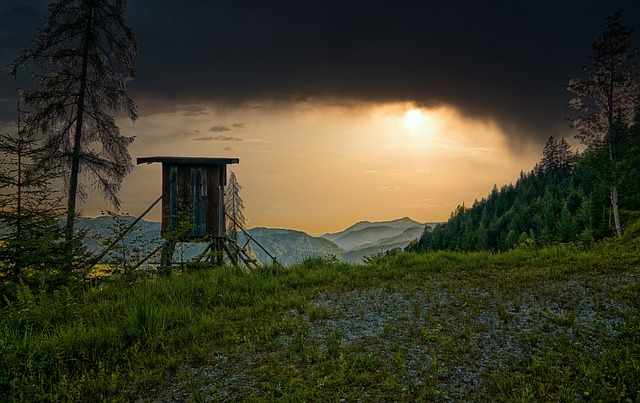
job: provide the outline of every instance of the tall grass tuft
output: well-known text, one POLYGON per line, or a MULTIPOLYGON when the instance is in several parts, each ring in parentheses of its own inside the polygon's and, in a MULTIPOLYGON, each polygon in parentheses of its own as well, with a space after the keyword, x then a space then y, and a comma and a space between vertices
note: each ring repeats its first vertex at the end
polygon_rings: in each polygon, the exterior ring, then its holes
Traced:
POLYGON ((161 307, 157 302, 151 300, 144 295, 134 300, 127 318, 128 330, 128 334, 135 336, 144 336, 145 339, 155 335, 163 330, 166 316, 161 307))

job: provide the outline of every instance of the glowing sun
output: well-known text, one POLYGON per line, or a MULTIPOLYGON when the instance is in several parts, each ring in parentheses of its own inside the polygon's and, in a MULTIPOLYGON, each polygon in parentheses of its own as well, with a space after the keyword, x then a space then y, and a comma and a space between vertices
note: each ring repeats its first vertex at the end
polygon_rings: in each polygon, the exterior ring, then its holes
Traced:
POLYGON ((422 129, 425 124, 426 120, 426 115, 425 117, 420 109, 410 109, 405 112, 404 117, 404 124, 408 131, 415 134, 422 129))

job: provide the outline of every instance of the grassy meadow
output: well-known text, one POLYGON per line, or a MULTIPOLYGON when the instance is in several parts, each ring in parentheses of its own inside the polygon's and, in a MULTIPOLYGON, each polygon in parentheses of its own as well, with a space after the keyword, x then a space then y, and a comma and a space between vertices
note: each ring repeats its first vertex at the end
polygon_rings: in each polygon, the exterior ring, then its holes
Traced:
POLYGON ((0 401, 21 401, 283 401, 638 401, 640 397, 640 258, 638 239, 598 244, 586 250, 568 244, 540 250, 520 249, 503 254, 442 252, 427 254, 401 253, 374 259, 366 265, 349 265, 315 257, 291 268, 268 266, 246 273, 234 268, 195 271, 136 281, 115 280, 86 290, 63 289, 50 295, 22 287, 17 301, 6 301, 1 309, 0 334, 0 401))

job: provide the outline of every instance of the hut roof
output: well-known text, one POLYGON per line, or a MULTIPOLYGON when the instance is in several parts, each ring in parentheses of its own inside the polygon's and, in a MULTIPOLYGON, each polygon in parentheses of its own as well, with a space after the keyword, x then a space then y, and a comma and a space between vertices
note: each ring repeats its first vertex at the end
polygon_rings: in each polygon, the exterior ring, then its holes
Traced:
POLYGON ((153 157, 149 157, 137 158, 137 164, 160 162, 160 163, 192 165, 222 165, 235 164, 239 163, 239 158, 222 158, 200 157, 183 157, 161 156, 155 156, 153 157))

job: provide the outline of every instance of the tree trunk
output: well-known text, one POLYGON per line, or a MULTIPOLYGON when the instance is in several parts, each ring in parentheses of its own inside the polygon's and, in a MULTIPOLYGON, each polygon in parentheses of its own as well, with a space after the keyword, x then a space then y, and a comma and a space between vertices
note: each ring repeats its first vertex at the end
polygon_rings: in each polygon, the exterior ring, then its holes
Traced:
POLYGON ((89 46, 92 27, 92 9, 88 9, 88 13, 86 33, 85 34, 82 52, 82 68, 80 78, 80 83, 78 95, 75 130, 73 140, 73 146, 71 158, 71 170, 69 178, 67 217, 65 231, 65 239, 67 246, 68 270, 71 269, 74 254, 73 249, 72 242, 74 235, 74 229, 76 217, 76 207, 78 187, 78 181, 82 148, 81 144, 83 129, 85 105, 85 100, 87 89, 88 63, 89 61, 89 46))
POLYGON ((16 189, 17 193, 16 195, 17 199, 16 214, 16 243, 19 260, 14 264, 14 272, 16 283, 18 282, 21 271, 22 261, 22 216, 23 188, 24 184, 23 177, 23 155, 24 149, 23 134, 20 128, 20 109, 18 104, 18 114, 17 133, 18 137, 17 150, 17 178, 16 189))
POLYGON ((610 181, 610 196, 613 213, 613 215, 616 231, 618 237, 622 237, 622 229, 619 214, 619 208, 617 184, 618 182, 617 175, 618 151, 618 146, 620 133, 619 132, 620 128, 617 124, 614 127, 613 118, 610 119, 607 139, 609 150, 609 156, 611 164, 610 181))
POLYGON ((82 55, 82 68, 80 78, 80 84, 78 96, 75 131, 73 139, 73 148, 71 158, 71 170, 69 180, 67 214, 67 218, 65 232, 65 241, 68 243, 73 239, 76 214, 76 207, 81 148, 84 112, 85 108, 85 100, 87 88, 87 84, 90 32, 92 28, 92 10, 88 10, 88 16, 87 27, 84 40, 82 55))
POLYGON ((610 192, 611 192, 610 196, 613 209, 613 213, 616 230, 617 236, 621 237, 623 232, 622 229, 619 215, 618 196, 617 186, 615 185, 611 185, 610 192))

